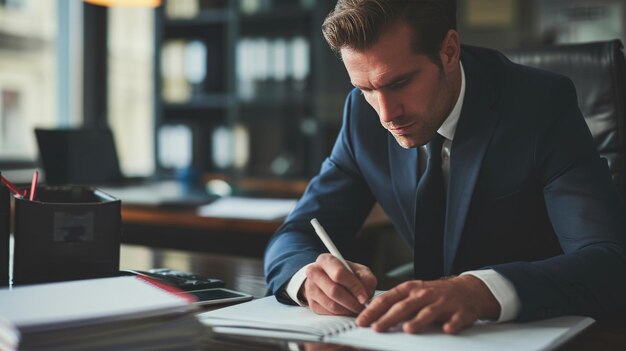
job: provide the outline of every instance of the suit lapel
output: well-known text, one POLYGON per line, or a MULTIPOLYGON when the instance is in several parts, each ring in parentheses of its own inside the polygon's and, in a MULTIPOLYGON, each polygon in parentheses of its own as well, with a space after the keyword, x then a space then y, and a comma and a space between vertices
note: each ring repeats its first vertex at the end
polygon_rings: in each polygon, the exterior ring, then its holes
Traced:
POLYGON ((498 120, 498 115, 493 107, 495 100, 494 88, 485 73, 477 68, 471 57, 466 55, 462 57, 466 78, 466 93, 462 110, 453 141, 450 161, 444 248, 444 274, 450 274, 456 253, 457 253, 467 215, 478 176, 484 156, 498 120))
POLYGON ((417 188, 418 152, 417 148, 405 149, 401 147, 390 133, 387 132, 389 156, 389 163, 390 169, 394 171, 391 179, 393 190, 400 207, 404 221, 405 229, 401 232, 408 233, 410 240, 414 240, 414 236, 415 226, 415 201, 417 188))

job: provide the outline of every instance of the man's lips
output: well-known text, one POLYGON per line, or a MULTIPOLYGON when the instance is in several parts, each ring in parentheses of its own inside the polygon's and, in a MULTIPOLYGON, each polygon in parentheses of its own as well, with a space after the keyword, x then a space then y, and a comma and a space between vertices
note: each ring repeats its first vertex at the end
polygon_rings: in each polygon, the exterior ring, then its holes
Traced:
POLYGON ((415 123, 411 123, 404 126, 389 128, 388 129, 390 132, 396 135, 403 136, 401 135, 409 134, 410 129, 414 126, 415 123))

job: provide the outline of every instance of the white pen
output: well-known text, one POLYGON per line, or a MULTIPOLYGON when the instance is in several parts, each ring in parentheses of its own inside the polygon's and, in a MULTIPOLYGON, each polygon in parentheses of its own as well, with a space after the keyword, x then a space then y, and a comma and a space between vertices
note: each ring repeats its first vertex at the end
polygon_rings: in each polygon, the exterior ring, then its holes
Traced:
MULTIPOLYGON (((350 267, 330 238, 325 230, 316 218, 313 218, 310 222, 314 228, 316 233, 324 244, 330 253, 336 258, 353 274, 354 274, 353 270, 350 267)), ((366 308, 369 304, 365 301, 364 305, 366 308)), ((363 299, 368 299, 365 295, 363 299)))
POLYGON ((354 274, 354 273, 345 260, 330 238, 325 230, 316 218, 313 218, 310 222, 314 228, 316 233, 324 244, 330 253, 340 261, 350 272, 354 274))

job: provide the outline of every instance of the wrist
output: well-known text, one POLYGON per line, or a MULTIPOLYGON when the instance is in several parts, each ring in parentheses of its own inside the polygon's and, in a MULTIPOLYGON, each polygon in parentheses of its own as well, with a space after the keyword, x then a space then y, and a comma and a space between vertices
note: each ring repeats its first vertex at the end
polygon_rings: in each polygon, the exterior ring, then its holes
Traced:
POLYGON ((486 320, 498 320, 500 313, 500 304, 485 283, 480 279, 471 275, 462 275, 453 279, 462 283, 469 293, 474 297, 477 308, 478 306, 479 319, 486 320))

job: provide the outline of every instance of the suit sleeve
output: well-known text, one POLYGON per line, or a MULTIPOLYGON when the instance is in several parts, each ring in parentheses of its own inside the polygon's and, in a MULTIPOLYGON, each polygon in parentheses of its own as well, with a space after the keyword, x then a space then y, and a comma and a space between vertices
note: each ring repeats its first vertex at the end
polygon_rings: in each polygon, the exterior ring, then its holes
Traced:
POLYGON ((343 124, 330 156, 324 161, 318 175, 311 180, 304 194, 292 212, 271 239, 266 249, 264 257, 264 271, 269 288, 279 301, 286 303, 293 303, 284 291, 288 282, 296 271, 307 264, 315 261, 318 255, 326 251, 310 224, 311 218, 317 218, 325 228, 340 251, 344 251, 353 244, 356 234, 373 205, 374 197, 362 176, 357 161, 359 148, 354 146, 353 139, 355 135, 353 122, 358 117, 354 107, 355 101, 353 97, 357 92, 353 91, 348 97, 344 109, 343 124))
POLYGON ((554 93, 545 104, 548 111, 545 118, 539 121, 535 141, 535 166, 550 220, 564 254, 540 261, 506 263, 490 267, 512 281, 522 304, 518 319, 524 321, 566 314, 585 315, 597 318, 607 318, 623 315, 626 310, 626 228, 625 220, 626 210, 611 181, 606 161, 598 155, 591 135, 578 108, 574 86, 569 80, 563 79, 552 89, 554 93))

